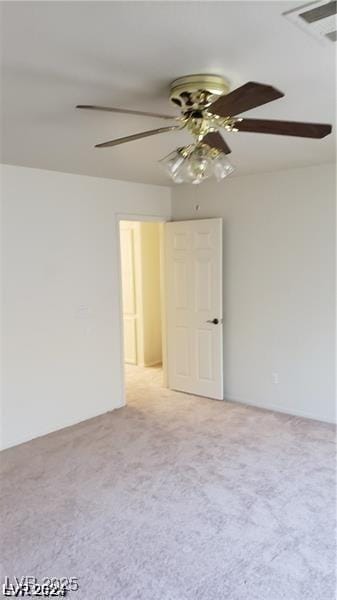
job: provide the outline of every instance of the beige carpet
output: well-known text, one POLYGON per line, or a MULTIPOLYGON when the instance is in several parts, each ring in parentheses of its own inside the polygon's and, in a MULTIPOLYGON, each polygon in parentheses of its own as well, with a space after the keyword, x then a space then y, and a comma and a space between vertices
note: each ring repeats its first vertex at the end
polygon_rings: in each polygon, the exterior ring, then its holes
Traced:
POLYGON ((130 368, 127 407, 4 452, 2 456, 2 576, 79 577, 80 590, 67 596, 76 600, 335 600, 335 488, 334 429, 329 425, 233 404, 207 400, 169 391, 160 387, 161 372, 157 369, 130 368))

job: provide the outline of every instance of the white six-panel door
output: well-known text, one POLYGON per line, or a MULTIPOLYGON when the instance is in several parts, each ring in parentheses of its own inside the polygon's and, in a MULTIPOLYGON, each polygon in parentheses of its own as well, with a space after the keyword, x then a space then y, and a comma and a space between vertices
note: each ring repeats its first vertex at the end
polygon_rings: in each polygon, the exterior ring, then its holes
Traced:
POLYGON ((168 383, 170 388, 211 398, 223 399, 223 345, 222 304, 222 219, 206 219, 202 220, 171 222, 165 224, 165 241, 166 271, 165 275, 167 311, 167 345, 168 383))

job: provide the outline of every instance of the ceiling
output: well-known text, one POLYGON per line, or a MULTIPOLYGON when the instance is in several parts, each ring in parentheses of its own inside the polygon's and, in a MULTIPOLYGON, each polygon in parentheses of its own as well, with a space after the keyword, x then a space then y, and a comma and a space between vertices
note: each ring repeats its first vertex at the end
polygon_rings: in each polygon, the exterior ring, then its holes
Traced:
MULTIPOLYGON (((234 88, 248 81, 256 81, 273 85, 285 93, 285 97, 247 113, 251 117, 335 123, 335 45, 323 45, 283 17, 282 13, 298 6, 302 2, 240 2, 177 2, 173 1, 131 2, 25 2, 2 2, 3 79, 2 84, 2 162, 80 174, 166 185, 171 183, 157 161, 176 147, 189 142, 190 138, 186 132, 168 133, 111 148, 93 149, 95 143, 166 125, 168 121, 138 116, 75 110, 75 104, 97 104, 149 111, 178 114, 167 98, 171 80, 186 74, 208 72, 227 76, 234 88)), ((249 133, 230 133, 225 137, 232 149, 231 159, 238 175, 334 161, 335 133, 322 140, 315 140, 249 133)))

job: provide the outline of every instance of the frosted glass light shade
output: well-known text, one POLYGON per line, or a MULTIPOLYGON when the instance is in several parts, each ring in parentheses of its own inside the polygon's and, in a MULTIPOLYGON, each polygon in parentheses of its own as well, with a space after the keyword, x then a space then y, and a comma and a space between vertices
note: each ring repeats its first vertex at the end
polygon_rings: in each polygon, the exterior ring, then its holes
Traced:
POLYGON ((175 181, 178 183, 181 181, 175 180, 180 178, 176 176, 179 168, 183 163, 185 159, 183 154, 182 154, 180 148, 172 152, 168 155, 159 161, 159 163, 171 177, 175 181))
POLYGON ((178 148, 162 159, 159 162, 175 183, 187 183, 198 184, 212 176, 218 181, 220 181, 234 171, 234 168, 224 153, 217 153, 214 157, 214 150, 205 144, 199 143, 194 146, 190 146, 183 148, 178 148))
POLYGON ((226 177, 234 171, 234 167, 233 166, 228 159, 224 153, 220 153, 217 157, 213 159, 213 172, 217 181, 221 181, 222 179, 226 177))

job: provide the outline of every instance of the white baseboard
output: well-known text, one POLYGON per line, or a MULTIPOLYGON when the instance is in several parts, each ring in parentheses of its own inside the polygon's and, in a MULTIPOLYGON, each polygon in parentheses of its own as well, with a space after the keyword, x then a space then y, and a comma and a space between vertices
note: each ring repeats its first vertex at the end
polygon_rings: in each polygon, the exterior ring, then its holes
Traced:
POLYGON ((337 417, 334 419, 328 417, 324 415, 316 415, 312 413, 295 409, 291 407, 281 407, 277 405, 272 404, 268 404, 261 402, 248 401, 240 399, 227 395, 225 395, 224 400, 248 406, 253 406, 259 408, 293 416, 302 417, 308 419, 319 421, 331 424, 337 424, 337 417))

